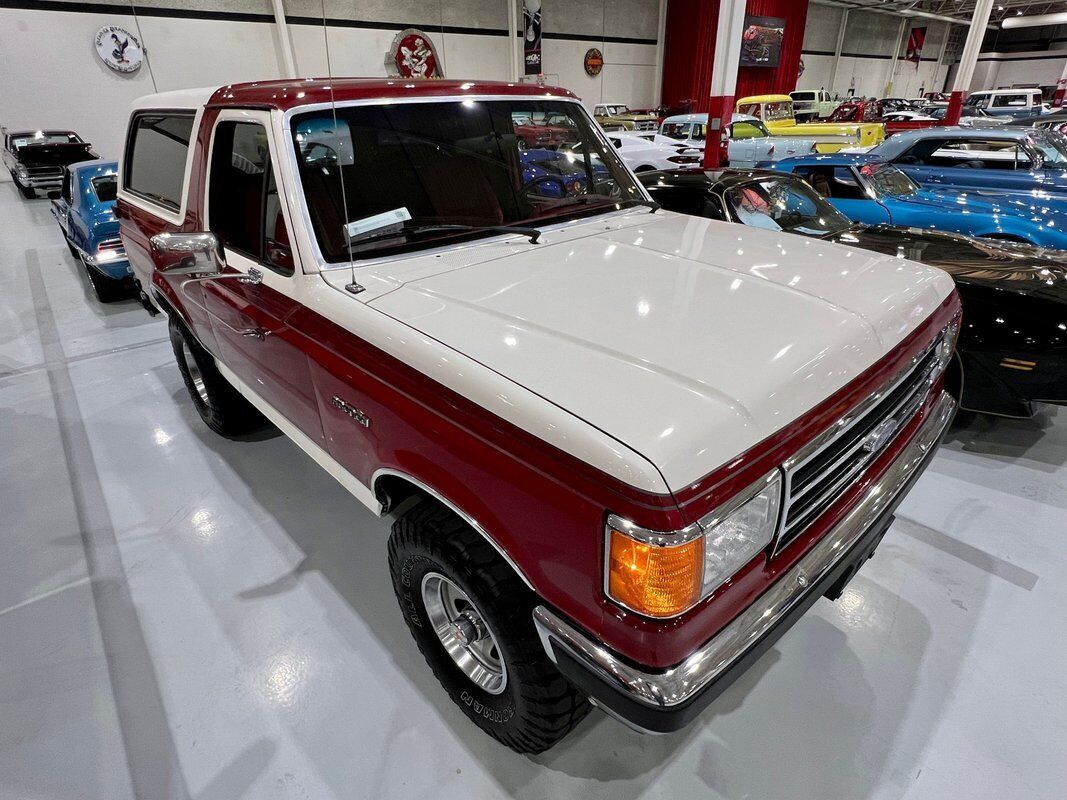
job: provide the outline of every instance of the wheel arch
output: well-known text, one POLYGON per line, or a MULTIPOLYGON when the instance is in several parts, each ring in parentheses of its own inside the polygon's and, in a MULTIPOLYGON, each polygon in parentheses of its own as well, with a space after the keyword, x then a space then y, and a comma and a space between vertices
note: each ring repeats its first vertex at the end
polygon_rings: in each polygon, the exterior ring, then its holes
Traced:
POLYGON ((383 514, 396 507, 405 500, 413 496, 421 495, 449 509, 458 516, 491 545, 528 588, 537 593, 533 585, 526 574, 505 549, 492 537, 481 523, 438 490, 417 478, 400 470, 389 468, 379 468, 373 475, 371 481, 371 490, 382 505, 383 514))

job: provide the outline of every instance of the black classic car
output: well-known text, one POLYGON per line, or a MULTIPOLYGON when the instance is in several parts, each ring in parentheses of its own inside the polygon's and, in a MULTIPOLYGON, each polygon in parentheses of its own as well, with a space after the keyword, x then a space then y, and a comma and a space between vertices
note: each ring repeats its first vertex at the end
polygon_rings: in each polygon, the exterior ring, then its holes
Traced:
POLYGON ((45 191, 61 189, 64 167, 73 163, 95 159, 99 157, 91 148, 91 144, 83 140, 73 131, 47 130, 10 132, 4 129, 2 159, 13 180, 23 196, 28 199, 35 198, 37 190, 45 191))
POLYGON ((769 170, 682 170, 644 173, 638 176, 655 200, 670 211, 794 233, 921 262, 947 271, 954 277, 962 300, 964 324, 957 347, 958 356, 954 379, 964 409, 1012 417, 1031 417, 1035 401, 1067 405, 1067 269, 1063 266, 1067 253, 1020 244, 982 240, 957 234, 886 225, 865 225, 852 222, 798 177, 769 170))

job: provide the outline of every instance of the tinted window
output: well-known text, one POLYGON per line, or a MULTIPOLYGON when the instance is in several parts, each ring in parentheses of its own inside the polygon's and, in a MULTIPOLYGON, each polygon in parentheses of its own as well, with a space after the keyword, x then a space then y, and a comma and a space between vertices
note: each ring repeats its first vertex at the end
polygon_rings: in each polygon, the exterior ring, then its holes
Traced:
POLYGON ((236 250, 256 260, 261 260, 263 241, 262 224, 269 157, 266 131, 260 123, 222 122, 216 128, 213 141, 209 183, 209 227, 225 247, 236 250))
POLYGON ((1000 108, 1005 107, 1026 107, 1030 104, 1028 95, 1020 94, 1006 94, 1002 95, 997 95, 993 97, 992 106, 1000 108))
POLYGON ((849 166, 823 166, 798 168, 795 173, 806 181, 816 192, 824 197, 839 199, 869 199, 849 166))
POLYGON ((113 175, 107 175, 94 178, 90 181, 94 193, 99 201, 104 202, 110 202, 115 200, 117 195, 117 176, 113 175))
POLYGON ((193 114, 144 114, 137 117, 134 121, 127 149, 124 177, 124 188, 173 210, 180 210, 185 168, 193 124, 193 114))

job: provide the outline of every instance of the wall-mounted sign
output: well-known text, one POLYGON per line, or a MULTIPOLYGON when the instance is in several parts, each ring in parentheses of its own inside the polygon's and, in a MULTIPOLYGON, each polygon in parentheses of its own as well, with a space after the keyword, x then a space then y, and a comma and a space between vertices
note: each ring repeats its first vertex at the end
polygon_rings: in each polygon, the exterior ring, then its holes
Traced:
POLYGON ((598 48, 591 48, 585 52, 584 61, 584 67, 586 74, 593 78, 599 75, 602 70, 604 63, 603 54, 598 48))
POLYGON ((537 75, 543 73, 542 62, 542 19, 541 0, 523 0, 523 34, 524 56, 524 75, 537 75))
POLYGON ((137 71, 143 62, 144 52, 140 41, 133 35, 123 28, 115 26, 104 26, 95 35, 94 42, 96 51, 101 60, 111 69, 121 73, 132 73, 137 71))
POLYGON ((927 27, 913 27, 910 32, 906 53, 906 60, 911 61, 918 65, 921 60, 921 56, 925 41, 927 27))
POLYGON ((423 32, 417 29, 405 29, 396 35, 386 56, 385 64, 388 74, 406 78, 443 78, 443 72, 432 40, 423 32))
POLYGON ((745 21, 745 29, 742 36, 740 66, 745 67, 755 66, 764 67, 778 67, 784 35, 785 19, 779 18, 747 15, 745 21))

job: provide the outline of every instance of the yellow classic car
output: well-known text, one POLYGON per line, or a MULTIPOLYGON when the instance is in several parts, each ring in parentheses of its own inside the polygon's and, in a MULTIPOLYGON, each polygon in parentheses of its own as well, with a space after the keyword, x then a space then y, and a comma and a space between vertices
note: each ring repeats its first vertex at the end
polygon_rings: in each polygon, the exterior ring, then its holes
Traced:
POLYGON ((773 136, 805 137, 815 140, 817 151, 821 153, 835 153, 845 148, 874 146, 884 140, 885 132, 883 123, 841 123, 813 122, 799 123, 794 119, 793 102, 791 96, 778 94, 743 97, 736 101, 736 113, 751 115, 762 119, 773 136))

